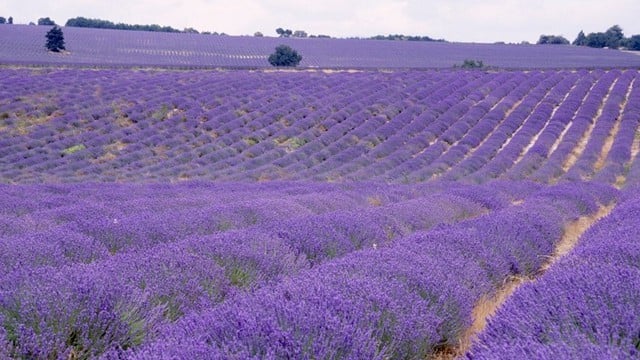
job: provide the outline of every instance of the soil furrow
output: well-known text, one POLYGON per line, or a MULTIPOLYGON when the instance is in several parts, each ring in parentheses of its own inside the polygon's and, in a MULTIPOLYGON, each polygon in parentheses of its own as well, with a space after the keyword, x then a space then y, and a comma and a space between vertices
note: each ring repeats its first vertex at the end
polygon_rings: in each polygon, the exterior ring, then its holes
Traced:
POLYGON ((539 278, 562 257, 571 251, 576 245, 581 235, 602 218, 609 214, 615 206, 615 204, 606 206, 602 206, 597 213, 582 217, 566 225, 562 237, 555 246, 554 251, 548 258, 534 276, 528 277, 524 277, 516 276, 506 279, 502 287, 497 290, 495 294, 490 294, 483 297, 477 302, 473 312, 473 322, 470 328, 465 331, 460 340, 457 348, 453 349, 449 349, 445 352, 439 353, 434 355, 433 359, 444 360, 462 358, 470 348, 473 342, 485 328, 489 320, 507 300, 522 284, 535 281, 539 278))

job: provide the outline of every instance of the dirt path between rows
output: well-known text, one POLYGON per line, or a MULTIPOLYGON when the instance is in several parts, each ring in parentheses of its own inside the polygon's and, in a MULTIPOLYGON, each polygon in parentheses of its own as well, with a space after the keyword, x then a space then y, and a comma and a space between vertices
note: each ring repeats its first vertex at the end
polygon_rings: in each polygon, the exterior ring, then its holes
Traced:
POLYGON ((581 235, 595 223, 613 210, 615 204, 603 206, 594 214, 581 217, 565 226, 563 235, 559 242, 555 246, 553 254, 549 257, 534 276, 530 277, 513 277, 506 279, 504 284, 496 293, 491 296, 482 297, 477 303, 473 311, 473 321, 472 325, 463 335, 457 348, 449 349, 442 353, 435 354, 431 359, 444 360, 449 360, 463 357, 470 348, 473 342, 485 328, 488 321, 504 303, 522 284, 535 281, 541 276, 562 257, 572 250, 576 245, 581 235))

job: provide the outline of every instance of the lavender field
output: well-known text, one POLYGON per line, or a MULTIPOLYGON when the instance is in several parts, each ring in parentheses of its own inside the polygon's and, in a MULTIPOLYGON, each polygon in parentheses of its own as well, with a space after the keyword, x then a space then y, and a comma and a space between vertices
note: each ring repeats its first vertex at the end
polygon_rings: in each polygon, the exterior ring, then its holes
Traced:
MULTIPOLYGON (((640 73, 633 63, 608 63, 596 54, 577 65, 509 62, 511 70, 471 71, 451 69, 331 71, 302 71, 57 67, 58 61, 31 57, 30 44, 11 58, 17 63, 42 61, 52 66, 0 68, 0 262, 0 359, 405 359, 632 358, 640 356, 640 243, 635 231, 640 217, 640 73)), ((309 57, 306 66, 350 67, 352 63, 326 65, 331 53, 319 51, 328 57, 309 57)), ((77 65, 90 60, 79 53, 59 57, 77 65)), ((122 64, 150 65, 136 56, 122 56, 122 64)), ((69 39, 95 30, 68 31, 69 39)), ((221 65, 261 67, 236 61, 221 65)), ((414 67, 402 62, 381 67, 414 67)), ((211 65, 187 60, 188 66, 211 65)), ((17 31, 40 31, 38 26, 17 31)))
POLYGON ((44 39, 49 26, 0 26, 0 63, 5 64, 132 66, 155 66, 189 68, 270 68, 267 58, 279 44, 287 44, 298 50, 303 57, 300 66, 304 68, 346 68, 350 69, 407 68, 448 68, 462 64, 465 59, 482 60, 486 66, 512 69, 607 68, 638 68, 640 64, 640 55, 614 50, 572 46, 556 46, 390 41, 347 39, 256 37, 248 36, 224 36, 111 30, 68 27, 63 28, 68 53, 59 54, 44 52, 44 39))
POLYGON ((0 91, 0 181, 7 183, 78 182, 132 182, 198 180, 250 181, 261 180, 362 181, 409 183, 433 180, 481 184, 495 179, 528 180, 549 184, 565 181, 597 181, 619 186, 636 183, 640 174, 639 139, 636 135, 640 113, 640 74, 637 70, 525 71, 482 72, 442 71, 335 73, 224 71, 165 71, 54 69, 5 69, 0 74, 4 86, 0 91))

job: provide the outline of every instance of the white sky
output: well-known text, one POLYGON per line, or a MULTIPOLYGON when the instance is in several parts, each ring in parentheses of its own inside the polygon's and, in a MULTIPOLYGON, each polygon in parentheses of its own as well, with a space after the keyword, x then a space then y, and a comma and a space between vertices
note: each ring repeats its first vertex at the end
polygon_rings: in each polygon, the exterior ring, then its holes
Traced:
POLYGON ((536 41, 540 34, 562 35, 572 41, 581 29, 586 33, 604 31, 615 23, 622 27, 626 36, 640 33, 640 0, 433 0, 319 0, 313 1, 291 0, 192 0, 188 1, 168 0, 1 0, 0 5, 0 16, 7 18, 12 15, 15 23, 25 24, 43 17, 49 17, 62 26, 69 18, 80 16, 134 24, 157 24, 182 29, 190 26, 200 31, 215 31, 235 35, 251 35, 258 30, 269 36, 276 36, 275 29, 279 27, 295 30, 304 30, 311 34, 324 34, 338 37, 361 36, 396 33, 427 36, 462 42, 504 42, 536 41))

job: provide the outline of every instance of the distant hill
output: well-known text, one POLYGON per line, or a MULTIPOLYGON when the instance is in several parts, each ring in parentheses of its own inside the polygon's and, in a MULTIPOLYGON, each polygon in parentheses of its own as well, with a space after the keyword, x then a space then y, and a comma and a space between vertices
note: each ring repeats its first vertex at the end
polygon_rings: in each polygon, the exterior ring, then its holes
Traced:
POLYGON ((552 46, 452 43, 415 41, 385 41, 350 39, 254 37, 248 36, 216 36, 191 33, 173 33, 63 27, 68 54, 48 54, 44 48, 44 36, 49 27, 39 26, 13 25, 0 27, 0 62, 6 64, 37 64, 131 66, 263 68, 270 67, 267 58, 278 44, 287 44, 297 50, 303 57, 300 68, 349 68, 360 69, 383 68, 451 68, 469 59, 477 60, 490 67, 501 68, 589 68, 640 67, 640 57, 620 51, 572 46, 552 46))

